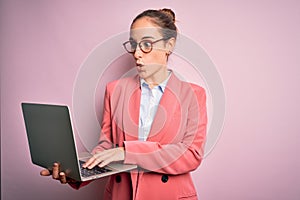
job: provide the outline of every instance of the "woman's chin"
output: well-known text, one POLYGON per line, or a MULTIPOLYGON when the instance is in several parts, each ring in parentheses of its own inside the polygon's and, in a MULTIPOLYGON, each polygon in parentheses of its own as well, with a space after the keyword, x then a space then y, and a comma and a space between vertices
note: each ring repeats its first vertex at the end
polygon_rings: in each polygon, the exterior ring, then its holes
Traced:
POLYGON ((144 71, 138 71, 138 73, 139 77, 144 79, 145 78, 147 77, 147 73, 144 71))

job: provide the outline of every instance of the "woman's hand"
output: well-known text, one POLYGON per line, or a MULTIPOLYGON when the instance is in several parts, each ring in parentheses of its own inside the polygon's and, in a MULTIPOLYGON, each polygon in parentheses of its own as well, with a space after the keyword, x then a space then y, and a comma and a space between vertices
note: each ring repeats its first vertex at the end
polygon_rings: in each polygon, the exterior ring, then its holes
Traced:
POLYGON ((112 162, 119 161, 123 161, 125 157, 124 147, 119 147, 111 149, 110 149, 99 152, 97 152, 82 166, 85 168, 91 169, 97 165, 100 167, 103 167, 107 165, 112 162))
POLYGON ((56 180, 59 180, 62 184, 71 183, 78 183, 78 182, 74 180, 67 177, 65 173, 60 171, 60 165, 58 163, 54 163, 52 169, 52 171, 51 171, 47 169, 42 170, 40 173, 41 176, 48 176, 52 175, 52 178, 56 180))

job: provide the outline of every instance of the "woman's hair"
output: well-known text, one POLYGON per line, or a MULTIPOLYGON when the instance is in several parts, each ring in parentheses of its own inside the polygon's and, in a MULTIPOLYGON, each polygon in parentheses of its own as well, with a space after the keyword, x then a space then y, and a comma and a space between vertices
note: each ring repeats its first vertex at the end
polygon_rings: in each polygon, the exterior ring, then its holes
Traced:
POLYGON ((177 36, 177 28, 175 24, 175 14, 172 10, 167 8, 162 8, 164 9, 154 10, 150 9, 143 12, 138 15, 133 21, 131 25, 131 28, 135 22, 139 19, 146 17, 150 19, 152 23, 153 23, 160 27, 161 29, 162 34, 165 39, 175 38, 176 40, 177 36))

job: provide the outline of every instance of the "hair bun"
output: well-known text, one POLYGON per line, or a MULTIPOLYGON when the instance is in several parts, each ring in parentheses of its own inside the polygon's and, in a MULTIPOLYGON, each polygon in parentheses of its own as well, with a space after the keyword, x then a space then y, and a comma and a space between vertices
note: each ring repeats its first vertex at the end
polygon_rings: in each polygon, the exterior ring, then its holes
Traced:
POLYGON ((167 8, 162 8, 164 9, 160 9, 159 11, 165 14, 175 23, 175 14, 172 10, 167 8))

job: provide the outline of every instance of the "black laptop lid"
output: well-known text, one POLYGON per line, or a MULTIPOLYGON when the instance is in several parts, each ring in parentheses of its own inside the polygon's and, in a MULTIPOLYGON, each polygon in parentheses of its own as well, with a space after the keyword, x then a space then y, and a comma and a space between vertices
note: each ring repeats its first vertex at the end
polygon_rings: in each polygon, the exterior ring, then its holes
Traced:
POLYGON ((33 163, 48 169, 52 169, 53 163, 57 162, 61 164, 61 170, 66 172, 67 176, 79 181, 80 179, 76 149, 74 141, 72 127, 68 107, 60 105, 39 104, 31 103, 22 103, 22 108, 27 134, 31 157, 33 163))

